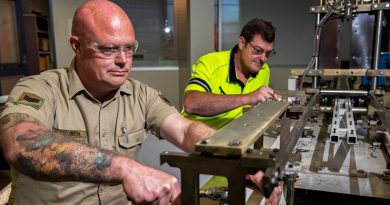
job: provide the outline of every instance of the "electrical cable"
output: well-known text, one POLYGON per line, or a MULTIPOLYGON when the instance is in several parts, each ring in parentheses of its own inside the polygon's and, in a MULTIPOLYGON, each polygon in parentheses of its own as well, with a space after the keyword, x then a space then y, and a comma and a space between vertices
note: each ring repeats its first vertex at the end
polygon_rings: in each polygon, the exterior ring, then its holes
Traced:
POLYGON ((318 53, 319 51, 319 47, 321 30, 323 25, 329 17, 333 14, 335 10, 341 3, 342 0, 338 0, 334 5, 329 5, 330 9, 329 10, 326 14, 320 21, 316 27, 314 37, 313 49, 313 53, 310 61, 307 66, 304 70, 298 89, 299 90, 301 90, 303 85, 303 83, 308 71, 312 68, 315 63, 315 57, 316 59, 319 55, 318 53))

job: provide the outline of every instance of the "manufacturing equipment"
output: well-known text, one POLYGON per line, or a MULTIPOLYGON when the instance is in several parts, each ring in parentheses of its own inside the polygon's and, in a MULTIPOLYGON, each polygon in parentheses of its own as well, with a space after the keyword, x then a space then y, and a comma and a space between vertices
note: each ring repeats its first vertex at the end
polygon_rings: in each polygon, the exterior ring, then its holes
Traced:
POLYGON ((244 175, 255 173, 259 169, 265 172, 262 193, 267 197, 280 182, 284 182, 286 200, 287 204, 298 203, 299 198, 297 193, 303 193, 309 200, 310 196, 305 194, 312 193, 317 199, 307 204, 321 204, 322 196, 328 195, 326 203, 341 199, 340 195, 352 202, 355 197, 357 204, 390 204, 390 96, 389 92, 390 62, 389 45, 389 32, 386 17, 390 8, 390 2, 375 0, 321 0, 319 5, 310 8, 310 12, 316 16, 316 25, 314 35, 313 55, 306 68, 292 70, 289 80, 289 90, 280 91, 284 99, 278 102, 272 101, 266 102, 254 107, 240 118, 233 121, 219 130, 212 136, 197 143, 196 154, 165 152, 161 154, 161 163, 166 163, 181 170, 183 205, 200 205, 199 197, 204 196, 217 200, 222 204, 238 205, 247 203, 244 189, 248 184, 244 175), (208 174, 228 177, 228 187, 210 189, 208 193, 199 192, 199 174, 208 174), (272 146, 267 146, 265 140, 274 139, 272 146))

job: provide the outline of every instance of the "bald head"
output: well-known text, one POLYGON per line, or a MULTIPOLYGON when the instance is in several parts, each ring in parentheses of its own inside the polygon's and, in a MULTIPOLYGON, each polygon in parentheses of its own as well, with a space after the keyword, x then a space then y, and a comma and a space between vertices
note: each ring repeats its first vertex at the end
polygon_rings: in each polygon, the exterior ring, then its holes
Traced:
POLYGON ((104 41, 108 38, 111 39, 116 37, 119 31, 120 32, 125 35, 130 35, 134 36, 134 32, 132 24, 126 13, 117 5, 110 1, 106 0, 88 0, 77 9, 74 16, 73 20, 72 29, 72 35, 89 40, 96 40, 100 42, 104 41))

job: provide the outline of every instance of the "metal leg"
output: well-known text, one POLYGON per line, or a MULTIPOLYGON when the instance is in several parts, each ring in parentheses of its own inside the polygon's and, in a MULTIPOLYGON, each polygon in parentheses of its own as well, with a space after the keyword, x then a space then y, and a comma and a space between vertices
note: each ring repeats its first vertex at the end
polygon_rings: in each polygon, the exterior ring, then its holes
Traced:
POLYGON ((245 204, 245 184, 246 186, 245 179, 245 173, 237 170, 235 171, 239 171, 235 173, 231 173, 230 177, 228 179, 228 188, 229 192, 228 199, 229 205, 238 204, 245 204))
POLYGON ((181 177, 182 197, 182 204, 195 205, 199 205, 199 174, 195 173, 194 170, 191 170, 181 167, 181 177))
POLYGON ((295 173, 291 173, 289 174, 285 174, 284 179, 285 184, 284 189, 285 189, 284 191, 287 204, 288 205, 293 205, 294 203, 294 184, 298 175, 295 173))
POLYGON ((182 204, 189 205, 199 205, 200 202, 199 197, 199 174, 207 174, 221 176, 226 176, 228 179, 228 205, 238 205, 245 204, 245 187, 246 185, 245 174, 252 174, 256 171, 254 170, 265 169, 265 167, 275 166, 273 158, 265 157, 270 155, 271 151, 262 150, 262 154, 258 153, 253 153, 249 156, 240 158, 232 156, 228 158, 224 157, 215 157, 183 153, 171 152, 165 152, 160 155, 161 163, 167 163, 171 166, 180 168, 182 181, 182 204))

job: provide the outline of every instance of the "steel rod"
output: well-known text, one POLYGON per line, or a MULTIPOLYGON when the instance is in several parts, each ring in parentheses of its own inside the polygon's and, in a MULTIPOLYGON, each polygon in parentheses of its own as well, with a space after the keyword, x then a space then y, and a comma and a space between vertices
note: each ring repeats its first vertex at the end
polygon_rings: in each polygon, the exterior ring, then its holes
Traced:
MULTIPOLYGON (((376 22, 376 28, 374 54, 373 70, 378 70, 379 64, 379 59, 381 43, 382 28, 383 14, 383 10, 378 10, 376 22)), ((371 89, 374 90, 376 89, 377 85, 377 77, 372 77, 371 80, 371 89)))
POLYGON ((362 90, 324 90, 322 89, 318 92, 320 92, 320 95, 325 96, 368 96, 368 91, 362 90))
MULTIPOLYGON (((367 108, 365 107, 353 107, 352 110, 353 113, 367 113, 367 108)), ((333 112, 333 107, 329 106, 320 106, 319 109, 320 112, 333 112)))

